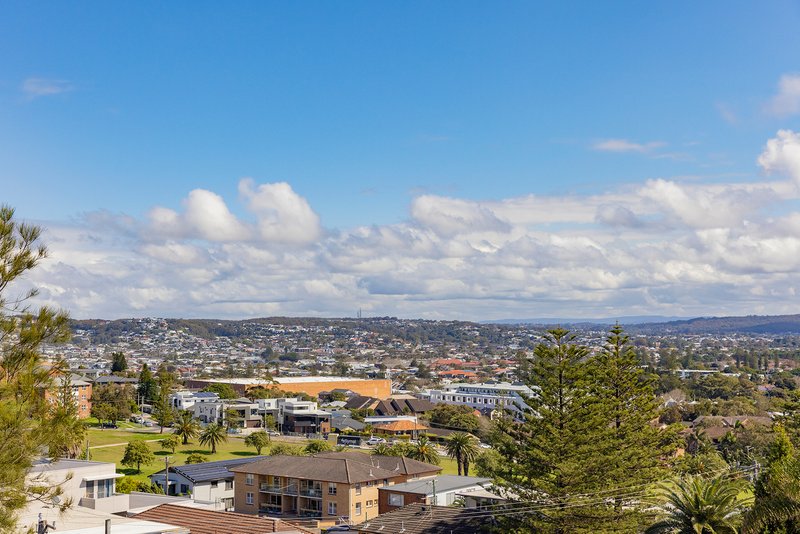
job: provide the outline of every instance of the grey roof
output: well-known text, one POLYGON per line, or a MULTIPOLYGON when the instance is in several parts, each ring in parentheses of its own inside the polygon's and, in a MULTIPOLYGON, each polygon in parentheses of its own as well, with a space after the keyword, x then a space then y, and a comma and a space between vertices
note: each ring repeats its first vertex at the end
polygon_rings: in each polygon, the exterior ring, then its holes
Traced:
POLYGON ((100 376, 94 379, 94 383, 99 384, 113 383, 117 384, 134 384, 139 382, 137 378, 122 377, 113 375, 107 375, 105 376, 100 376))
POLYGON ((474 509, 459 508, 448 506, 434 506, 415 503, 409 505, 381 515, 350 528, 364 534, 472 534, 490 532, 494 523, 494 518, 489 514, 476 514, 474 509))
POLYGON ((193 394, 193 397, 200 398, 217 398, 218 394, 214 392, 206 392, 203 391, 193 394))
POLYGON ((436 492, 445 492, 483 485, 491 482, 491 478, 451 475, 441 475, 424 479, 420 479, 394 485, 379 489, 390 491, 428 495, 433 495, 433 486, 432 482, 435 481, 436 492))
MULTIPOLYGON (((252 456, 249 457, 203 463, 182 465, 180 466, 170 466, 170 473, 177 473, 195 483, 218 480, 232 480, 234 475, 228 468, 258 461, 268 457, 264 456, 252 456)), ((150 476, 159 475, 163 475, 164 471, 163 469, 150 476)))

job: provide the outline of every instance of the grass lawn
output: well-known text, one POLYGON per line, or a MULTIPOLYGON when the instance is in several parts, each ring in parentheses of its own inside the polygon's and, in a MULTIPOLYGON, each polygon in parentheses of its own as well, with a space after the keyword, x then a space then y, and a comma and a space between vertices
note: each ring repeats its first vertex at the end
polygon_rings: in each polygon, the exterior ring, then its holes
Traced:
MULTIPOLYGON (((176 449, 174 454, 161 448, 158 441, 148 441, 162 439, 169 433, 166 429, 164 434, 149 432, 108 429, 90 428, 87 433, 91 447, 114 444, 122 444, 91 449, 91 457, 93 461, 116 463, 118 472, 143 480, 147 480, 147 476, 164 468, 164 458, 170 456, 170 465, 182 465, 186 463, 186 459, 189 454, 197 453, 203 455, 207 461, 212 461, 251 456, 256 456, 255 449, 245 446, 242 437, 229 436, 227 441, 218 446, 216 454, 212 455, 208 448, 200 446, 197 437, 185 446, 180 444, 176 449), (120 464, 127 443, 134 440, 144 440, 156 456, 156 461, 149 465, 141 465, 141 473, 136 474, 136 469, 124 466, 120 464)), ((454 460, 446 457, 440 457, 440 465, 443 469, 442 474, 457 474, 457 468, 454 460)), ((369 453, 363 450, 358 452, 369 453)))

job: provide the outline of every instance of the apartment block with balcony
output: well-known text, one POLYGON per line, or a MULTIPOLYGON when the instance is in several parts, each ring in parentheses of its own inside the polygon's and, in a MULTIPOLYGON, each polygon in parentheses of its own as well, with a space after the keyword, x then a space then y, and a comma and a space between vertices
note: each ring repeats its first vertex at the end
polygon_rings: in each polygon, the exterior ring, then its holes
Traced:
POLYGON ((317 519, 322 526, 337 523, 355 523, 378 515, 378 488, 422 477, 434 476, 441 471, 440 467, 405 458, 374 456, 358 453, 324 453, 310 457, 286 456, 272 456, 256 462, 230 468, 234 474, 235 512, 283 517, 297 517, 317 519))
POLYGON ((518 419, 523 419, 522 413, 530 409, 524 399, 535 394, 531 388, 523 384, 497 383, 456 383, 443 386, 440 390, 429 390, 419 393, 418 397, 429 401, 435 404, 440 403, 468 406, 480 411, 485 415, 489 415, 496 410, 508 410, 518 419))

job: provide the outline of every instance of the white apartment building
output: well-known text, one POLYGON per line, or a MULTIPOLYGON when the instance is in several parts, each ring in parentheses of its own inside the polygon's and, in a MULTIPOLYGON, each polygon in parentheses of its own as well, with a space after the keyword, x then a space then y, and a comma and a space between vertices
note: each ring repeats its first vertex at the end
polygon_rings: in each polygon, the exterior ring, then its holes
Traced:
POLYGON ((517 419, 521 419, 521 413, 530 409, 523 399, 533 396, 534 392, 527 386, 523 384, 499 383, 455 383, 444 386, 440 389, 433 389, 422 392, 417 395, 421 399, 428 400, 433 403, 442 403, 469 406, 490 416, 493 410, 510 410, 517 419))
POLYGON ((169 402, 172 407, 179 410, 189 410, 193 408, 195 404, 202 403, 219 402, 219 397, 217 393, 211 392, 201 392, 179 391, 169 395, 169 402))

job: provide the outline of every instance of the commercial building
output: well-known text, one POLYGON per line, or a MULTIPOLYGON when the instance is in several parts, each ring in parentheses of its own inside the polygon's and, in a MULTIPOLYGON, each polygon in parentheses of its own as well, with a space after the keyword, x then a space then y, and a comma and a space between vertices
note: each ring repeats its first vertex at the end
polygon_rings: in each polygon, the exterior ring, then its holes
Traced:
POLYGON ((321 393, 330 391, 334 389, 345 389, 364 396, 376 397, 382 399, 388 398, 391 394, 391 379, 366 379, 336 376, 320 376, 286 377, 274 377, 273 382, 252 378, 230 379, 191 379, 186 381, 186 386, 191 389, 202 389, 212 384, 224 383, 232 386, 239 394, 246 395, 247 390, 254 387, 274 388, 281 391, 301 393, 316 397, 321 393))
POLYGON ((295 517, 316 518, 321 524, 330 524, 338 522, 356 522, 378 515, 378 488, 408 481, 416 478, 433 476, 442 471, 440 467, 401 457, 372 456, 361 453, 323 453, 309 457, 287 456, 272 456, 256 462, 230 468, 235 474, 235 511, 250 514, 278 514, 284 517, 295 517))

